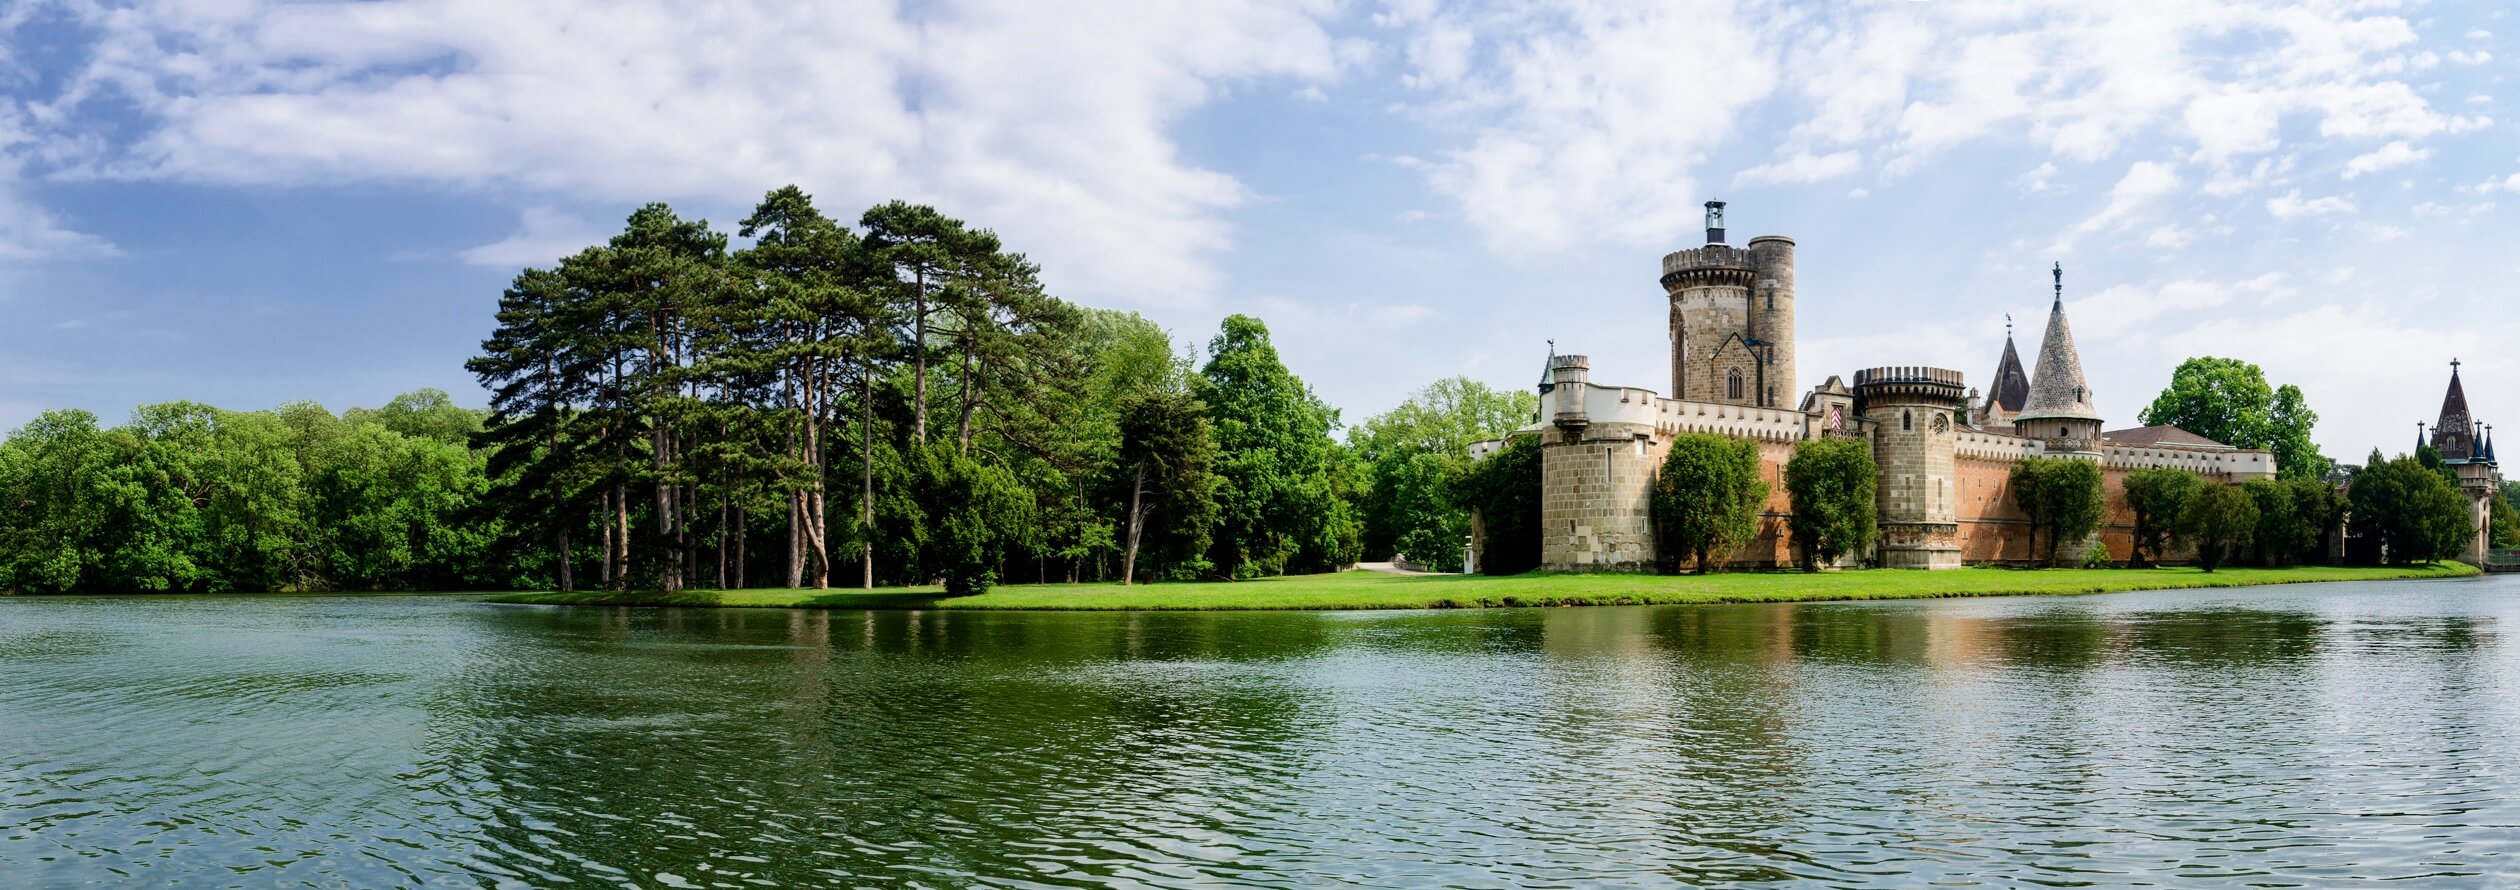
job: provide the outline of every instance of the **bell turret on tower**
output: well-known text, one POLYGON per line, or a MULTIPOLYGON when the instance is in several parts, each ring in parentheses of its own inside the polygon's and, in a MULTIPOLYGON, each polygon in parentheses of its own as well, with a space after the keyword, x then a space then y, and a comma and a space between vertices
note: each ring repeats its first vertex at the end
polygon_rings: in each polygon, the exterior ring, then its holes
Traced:
POLYGON ((2101 418, 2093 404, 2093 394, 2086 382, 2061 299, 2061 262, 2054 267, 2055 297, 2026 404, 2015 420, 2016 435, 2042 440, 2050 454, 2099 458, 2101 418))
POLYGON ((1672 397, 1692 401, 1769 408, 1790 406, 1799 391, 1795 380, 1794 241, 1782 236, 1759 236, 1740 249, 1725 244, 1724 201, 1706 203, 1706 246, 1673 252, 1663 257, 1661 282, 1669 300, 1669 330, 1672 347, 1672 397))

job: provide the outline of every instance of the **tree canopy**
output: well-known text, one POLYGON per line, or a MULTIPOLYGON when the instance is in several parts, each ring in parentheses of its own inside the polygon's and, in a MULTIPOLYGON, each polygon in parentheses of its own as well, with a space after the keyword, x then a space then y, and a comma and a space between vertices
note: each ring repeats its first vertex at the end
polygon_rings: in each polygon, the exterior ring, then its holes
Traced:
POLYGON ((2300 388, 2291 385, 2271 386, 2259 366, 2235 359, 2215 357, 2191 357, 2174 371, 2170 386, 2138 414, 2141 422, 2148 425, 2171 425, 2235 447, 2270 450, 2275 454, 2279 474, 2285 478, 2317 478, 2325 476, 2332 462, 2318 452, 2312 437, 2317 419, 2300 388))

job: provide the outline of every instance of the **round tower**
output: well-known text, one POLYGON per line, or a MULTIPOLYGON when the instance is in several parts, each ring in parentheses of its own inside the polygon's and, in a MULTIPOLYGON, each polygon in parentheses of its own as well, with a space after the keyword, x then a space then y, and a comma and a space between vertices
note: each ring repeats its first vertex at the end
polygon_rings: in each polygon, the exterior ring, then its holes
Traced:
POLYGON ((1797 400, 1794 262, 1795 241, 1785 236, 1767 235, 1754 238, 1748 243, 1754 267, 1759 273, 1758 284, 1752 294, 1754 326, 1765 345, 1766 369, 1762 407, 1793 407, 1797 400))
POLYGON ((1707 203, 1707 245, 1668 253, 1663 259, 1661 282, 1669 300, 1669 335, 1672 348, 1672 397, 1690 401, 1757 407, 1789 407, 1795 399, 1793 241, 1780 235, 1755 237, 1745 249, 1724 244, 1723 201, 1707 203))
POLYGON ((1886 568, 1946 569, 1961 567, 1955 484, 1957 432, 1967 399, 1961 372, 1939 368, 1904 366, 1872 368, 1857 372, 1854 385, 1858 413, 1868 422, 1879 473, 1877 492, 1880 531, 1879 563, 1886 568))

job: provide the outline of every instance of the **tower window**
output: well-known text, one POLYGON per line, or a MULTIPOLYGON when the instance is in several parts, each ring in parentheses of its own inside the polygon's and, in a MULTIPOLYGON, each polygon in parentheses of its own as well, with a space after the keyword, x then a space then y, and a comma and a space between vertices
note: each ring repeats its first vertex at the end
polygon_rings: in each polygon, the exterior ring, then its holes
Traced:
POLYGON ((1913 417, 1912 412, 1906 411, 1902 411, 1902 431, 1913 431, 1913 417))
POLYGON ((2066 438, 2069 434, 2068 429, 2064 427, 2060 427, 2059 434, 2059 438, 2066 438))
POLYGON ((1727 378, 1727 398, 1734 400, 1743 399, 1745 389, 1743 376, 1738 369, 1729 372, 1727 378))

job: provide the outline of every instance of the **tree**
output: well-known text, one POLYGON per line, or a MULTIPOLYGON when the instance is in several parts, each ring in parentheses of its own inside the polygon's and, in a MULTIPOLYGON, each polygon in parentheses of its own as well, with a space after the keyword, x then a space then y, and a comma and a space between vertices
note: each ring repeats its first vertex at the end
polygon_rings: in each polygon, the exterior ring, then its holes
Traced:
POLYGON ((2383 461, 2375 451, 2368 465, 2356 472, 2348 492, 2353 530, 2357 535, 2382 542, 2386 561, 2402 564, 2431 562, 2460 553, 2475 530, 2469 526, 2470 506, 2465 496, 2440 474, 2426 467, 2411 455, 2383 461))
POLYGON ((2158 565, 2166 559, 2167 552, 2179 542, 2178 524, 2189 502, 2203 481, 2196 474, 2177 468, 2158 467, 2137 470, 2128 474, 2122 484, 2129 505, 2135 517, 2132 556, 2135 566, 2158 565))
POLYGON ((2181 535, 2195 542, 2201 569, 2209 573, 2215 571, 2233 549, 2248 546, 2260 518, 2257 505, 2249 493, 2228 485, 2208 484, 2201 487, 2191 499, 2180 521, 2181 535))
POLYGON ((2302 391, 2293 386, 2271 387, 2257 365, 2230 358, 2197 357, 2186 360, 2174 372, 2172 382, 2139 416, 2141 423, 2171 425, 2235 447, 2273 450, 2283 478, 2316 478, 2324 476, 2332 463, 2318 453, 2311 437, 2318 416, 2307 405, 2302 391))
POLYGON ((45 412, 0 442, 0 592, 62 593, 94 588, 104 577, 108 551, 116 545, 108 534, 111 515, 96 483, 116 457, 116 444, 91 413, 74 409, 45 412))
POLYGON ((1201 371, 1196 395, 1206 404, 1219 451, 1219 521, 1211 549, 1216 571, 1229 578, 1243 579, 1295 570, 1326 571, 1354 562, 1358 547, 1358 523, 1334 484, 1335 459, 1340 456, 1330 436, 1338 417, 1283 365, 1261 320, 1238 314, 1227 317, 1208 346, 1209 359, 1201 371))
POLYGON ((1137 579, 1141 552, 1153 557, 1149 562, 1167 569, 1201 570, 1215 516, 1215 446, 1202 405, 1187 393, 1150 389, 1125 396, 1119 408, 1121 443, 1119 458, 1128 475, 1129 483, 1121 580, 1125 586, 1137 579))
POLYGON ((2028 517, 2033 529, 2034 548, 2037 532, 2044 529, 2049 536, 2045 563, 2054 564, 2066 540, 2081 541, 2090 537, 2105 522, 2107 506, 2099 467, 2087 461, 2059 458, 2034 457, 2023 460, 2012 472, 2010 485, 2017 504, 2028 517))
POLYGON ((2269 566, 2291 565, 2315 550, 2331 531, 2343 509, 2335 490, 2323 480, 2306 478, 2253 480, 2242 487, 2257 507, 2259 520, 2252 536, 2262 563, 2269 566))
POLYGON ((2513 483, 2505 483, 2491 498, 2491 545, 2496 548, 2511 548, 2520 547, 2520 511, 2515 511, 2512 502, 2513 483))
POLYGON ((1403 450, 1386 453, 1369 465, 1370 479, 1364 514, 1364 539, 1369 552, 1378 557, 1394 554, 1406 555, 1410 562, 1442 573, 1462 570, 1463 545, 1469 533, 1469 515, 1452 497, 1455 479, 1466 468, 1467 458, 1427 451, 1403 450))
POLYGON ((1878 509, 1875 490, 1878 470, 1869 447, 1860 440, 1841 438, 1817 438, 1800 442, 1784 470, 1785 482, 1792 503, 1791 534, 1805 571, 1817 571, 1821 566, 1833 564, 1845 554, 1860 553, 1876 539, 1878 509))
POLYGON ((1443 572, 1461 568, 1461 542, 1469 528, 1469 513, 1452 495, 1455 477, 1466 469, 1469 446, 1477 442, 1502 438, 1536 416, 1537 397, 1529 392, 1496 390, 1465 377, 1452 377, 1427 385, 1394 409, 1349 430, 1349 446, 1364 466, 1367 478, 1360 504, 1365 551, 1379 557, 1399 552, 1443 572))
POLYGON ((1755 442, 1704 433, 1692 433, 1676 436, 1652 486, 1649 503, 1659 549, 1666 554, 1688 554, 1695 572, 1703 575, 1757 534, 1759 511, 1769 493, 1769 486, 1760 479, 1758 447, 1755 442))
POLYGON ((1033 503, 1023 486, 1006 470, 966 456, 942 442, 920 448, 919 500, 929 515, 930 539, 922 552, 926 570, 943 580, 948 594, 958 596, 983 593, 996 584, 1011 545, 1031 522, 1033 503))
POLYGON ((1510 438, 1503 448, 1474 463, 1455 480, 1456 500, 1475 515, 1482 531, 1478 568, 1483 575, 1516 575, 1541 566, 1542 451, 1538 436, 1523 435, 1510 438))

